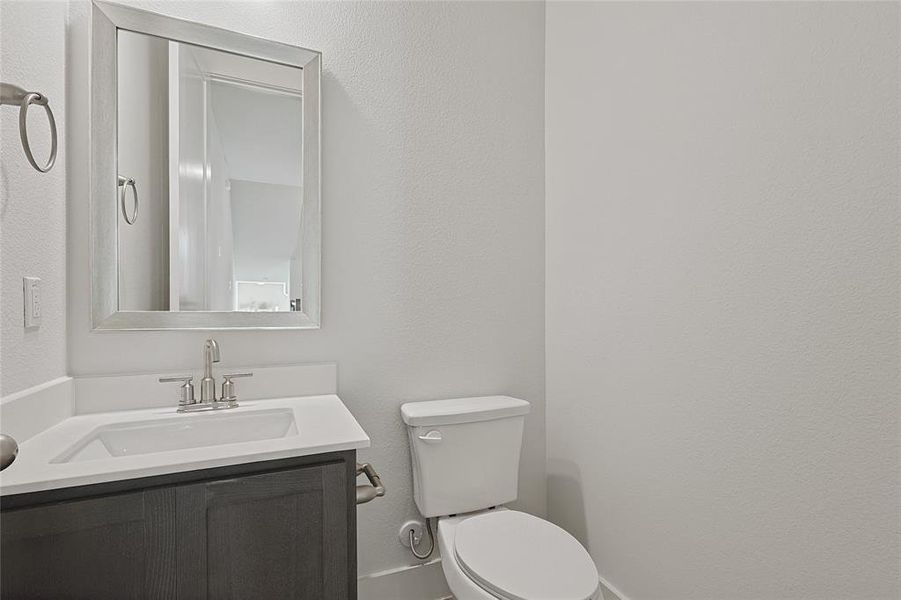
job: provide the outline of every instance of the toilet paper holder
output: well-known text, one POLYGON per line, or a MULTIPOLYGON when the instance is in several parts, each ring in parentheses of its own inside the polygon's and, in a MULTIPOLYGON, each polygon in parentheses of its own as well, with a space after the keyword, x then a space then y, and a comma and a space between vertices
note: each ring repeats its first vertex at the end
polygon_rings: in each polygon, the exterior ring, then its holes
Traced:
POLYGON ((370 463, 356 463, 356 476, 365 475, 369 482, 369 485, 356 485, 356 504, 361 504, 369 502, 377 497, 381 497, 385 495, 385 488, 381 481, 380 477, 370 463))

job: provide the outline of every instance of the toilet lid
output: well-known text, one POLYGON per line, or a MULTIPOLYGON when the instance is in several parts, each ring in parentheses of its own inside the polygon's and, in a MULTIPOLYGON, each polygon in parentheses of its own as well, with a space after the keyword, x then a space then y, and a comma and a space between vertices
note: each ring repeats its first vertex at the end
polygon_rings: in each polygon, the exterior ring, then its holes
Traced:
POLYGON ((471 579, 487 591, 507 600, 587 600, 597 591, 599 581, 595 565, 585 548, 566 531, 540 518, 519 511, 503 510, 467 518, 458 525, 454 542, 455 555, 461 567, 471 579))

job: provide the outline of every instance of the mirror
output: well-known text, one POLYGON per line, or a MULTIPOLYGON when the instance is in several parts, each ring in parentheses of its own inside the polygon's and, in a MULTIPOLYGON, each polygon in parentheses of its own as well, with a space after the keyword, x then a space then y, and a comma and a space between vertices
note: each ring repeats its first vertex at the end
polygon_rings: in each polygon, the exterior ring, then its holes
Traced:
POLYGON ((118 297, 120 310, 225 311, 301 311, 303 302, 302 269, 302 83, 301 70, 138 33, 118 31, 118 175, 131 184, 121 196, 118 223, 118 297), (140 210, 134 215, 136 193, 140 210))
POLYGON ((94 324, 96 329, 242 328, 310 328, 319 324, 319 53, 117 5, 94 2, 94 52, 92 84, 103 89, 92 105, 94 256, 94 324), (104 100, 115 106, 114 120, 102 113, 104 100))

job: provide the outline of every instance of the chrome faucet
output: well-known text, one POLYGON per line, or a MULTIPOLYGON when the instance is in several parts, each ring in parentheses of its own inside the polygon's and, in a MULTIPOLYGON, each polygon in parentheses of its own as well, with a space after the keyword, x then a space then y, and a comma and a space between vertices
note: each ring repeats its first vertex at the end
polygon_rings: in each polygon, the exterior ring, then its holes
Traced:
POLYGON ((238 400, 233 379, 243 377, 251 377, 254 373, 235 373, 223 375, 222 394, 217 400, 216 391, 216 385, 212 370, 212 364, 220 362, 220 355, 219 344, 211 338, 206 340, 203 350, 204 362, 204 375, 200 382, 200 400, 196 401, 194 396, 193 375, 188 375, 159 378, 160 383, 181 382, 179 397, 178 412, 191 412, 205 410, 215 410, 227 408, 234 408, 238 406, 238 400))
POLYGON ((206 340, 203 351, 204 359, 204 376, 201 380, 200 385, 200 402, 203 403, 215 402, 217 400, 215 380, 212 375, 212 364, 220 362, 220 353, 218 343, 211 338, 206 340))

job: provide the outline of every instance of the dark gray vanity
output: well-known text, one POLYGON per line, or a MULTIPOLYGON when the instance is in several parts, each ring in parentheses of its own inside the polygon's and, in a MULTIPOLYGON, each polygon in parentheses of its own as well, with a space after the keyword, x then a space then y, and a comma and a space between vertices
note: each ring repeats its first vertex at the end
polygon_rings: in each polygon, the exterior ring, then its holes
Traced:
POLYGON ((271 598, 356 599, 356 556, 355 451, 338 452, 7 496, 0 498, 2 526, 0 530, 0 590, 4 598, 71 598, 123 600, 128 599, 271 598))

